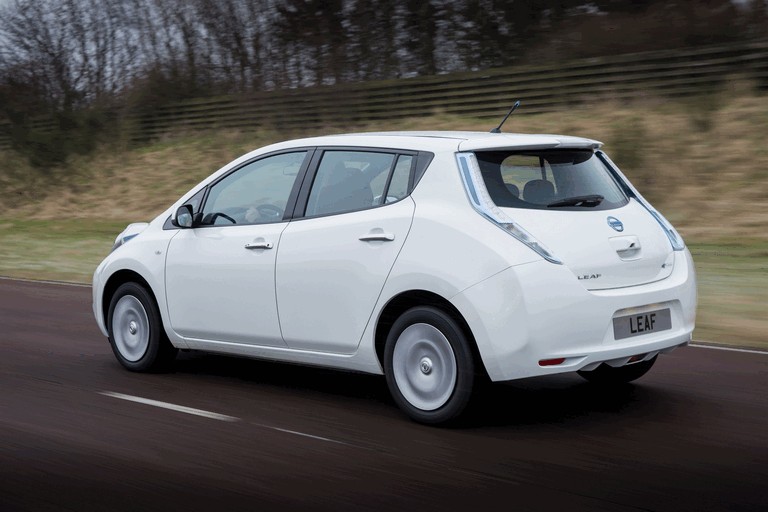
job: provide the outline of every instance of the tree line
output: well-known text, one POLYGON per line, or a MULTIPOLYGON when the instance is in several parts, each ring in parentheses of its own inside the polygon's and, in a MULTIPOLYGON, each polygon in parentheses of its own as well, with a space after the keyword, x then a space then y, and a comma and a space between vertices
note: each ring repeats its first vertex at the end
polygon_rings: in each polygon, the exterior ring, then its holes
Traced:
POLYGON ((688 1, 660 0, 378 0, 7 0, 0 5, 0 119, 9 119, 16 146, 41 144, 29 126, 29 119, 41 115, 52 116, 68 134, 81 133, 85 147, 109 120, 104 113, 126 108, 148 109, 183 98, 246 92, 256 90, 396 78, 626 52, 737 41, 768 36, 767 0, 710 0, 688 1))

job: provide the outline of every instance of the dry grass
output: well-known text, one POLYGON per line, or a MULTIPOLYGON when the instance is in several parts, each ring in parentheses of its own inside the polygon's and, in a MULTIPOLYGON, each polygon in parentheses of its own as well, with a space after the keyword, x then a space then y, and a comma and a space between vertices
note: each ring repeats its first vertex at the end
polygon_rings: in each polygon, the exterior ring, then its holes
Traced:
MULTIPOLYGON (((602 104, 596 107, 574 109, 562 113, 511 117, 507 130, 531 133, 564 133, 595 138, 604 142, 606 150, 639 187, 678 227, 685 236, 708 240, 738 235, 767 240, 768 232, 762 227, 768 224, 768 155, 765 138, 768 133, 768 102, 761 96, 743 94, 720 103, 715 97, 674 103, 646 100, 635 105, 602 104)), ((0 183, 6 192, 0 196, 0 206, 6 217, 44 219, 67 217, 125 220, 151 218, 200 180, 225 163, 247 151, 275 141, 295 136, 311 136, 319 133, 294 133, 218 132, 181 136, 136 149, 103 149, 92 156, 73 159, 66 168, 43 171, 31 169, 17 156, 5 153, 0 160, 0 183)), ((437 114, 431 117, 344 128, 348 130, 489 129, 490 121, 437 114)), ((343 130, 328 128, 325 134, 343 130)))

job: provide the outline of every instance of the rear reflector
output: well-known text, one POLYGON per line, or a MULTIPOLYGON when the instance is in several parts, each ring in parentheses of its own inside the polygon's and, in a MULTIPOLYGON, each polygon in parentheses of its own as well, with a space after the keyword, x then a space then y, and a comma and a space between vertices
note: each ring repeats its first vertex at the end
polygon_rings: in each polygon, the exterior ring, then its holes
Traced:
POLYGON ((540 366, 554 366, 562 364, 565 360, 565 358, 553 358, 555 359, 550 359, 540 360, 539 363, 540 366))

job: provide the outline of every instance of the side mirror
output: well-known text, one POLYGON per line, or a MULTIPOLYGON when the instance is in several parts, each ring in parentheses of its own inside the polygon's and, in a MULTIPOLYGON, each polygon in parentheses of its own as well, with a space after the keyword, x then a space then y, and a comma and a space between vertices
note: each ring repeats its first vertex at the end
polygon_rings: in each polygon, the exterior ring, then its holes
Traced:
POLYGON ((180 228, 192 228, 194 219, 193 214, 192 205, 186 204, 181 206, 176 210, 172 223, 176 226, 180 228))

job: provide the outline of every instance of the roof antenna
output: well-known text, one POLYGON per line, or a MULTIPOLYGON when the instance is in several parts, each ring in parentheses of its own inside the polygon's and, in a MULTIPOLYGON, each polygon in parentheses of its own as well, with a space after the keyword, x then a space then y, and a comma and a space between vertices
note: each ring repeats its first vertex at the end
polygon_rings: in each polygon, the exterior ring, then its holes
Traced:
POLYGON ((520 100, 516 101, 512 107, 498 126, 490 131, 490 133, 501 133, 501 128, 502 126, 513 112, 520 106, 520 100))

